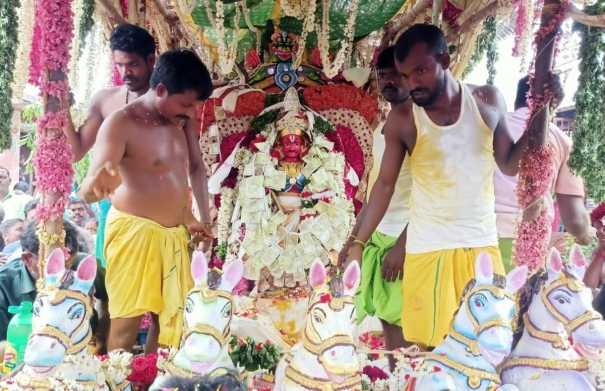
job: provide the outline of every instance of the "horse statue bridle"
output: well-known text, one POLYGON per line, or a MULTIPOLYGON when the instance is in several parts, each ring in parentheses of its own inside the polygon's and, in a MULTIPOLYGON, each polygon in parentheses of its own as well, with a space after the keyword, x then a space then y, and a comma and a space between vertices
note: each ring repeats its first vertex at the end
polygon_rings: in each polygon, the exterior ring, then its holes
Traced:
MULTIPOLYGON (((222 349, 228 341, 231 335, 230 327, 232 320, 232 316, 222 332, 215 328, 215 327, 203 324, 195 324, 184 329, 182 333, 181 340, 184 344, 188 337, 195 333, 199 334, 208 335, 214 338, 219 344, 222 349)), ((220 297, 227 299, 233 307, 233 296, 229 292, 211 289, 204 283, 195 287, 190 291, 188 296, 197 293, 200 295, 202 302, 207 303, 215 301, 220 297)), ((167 370, 171 375, 191 378, 192 377, 199 376, 199 374, 189 371, 184 370, 178 367, 174 363, 170 362, 167 365, 167 370)))
MULTIPOLYGON (((475 336, 479 336, 483 332, 493 327, 502 327, 511 328, 510 323, 505 321, 498 317, 490 319, 481 324, 472 312, 470 301, 474 294, 481 291, 489 291, 496 298, 500 300, 507 298, 514 302, 514 296, 505 289, 490 285, 477 285, 467 292, 465 300, 466 308, 466 313, 474 328, 473 332, 475 336)), ((483 380, 491 381, 490 387, 494 388, 502 383, 498 374, 474 368, 469 367, 445 356, 429 353, 425 359, 438 362, 463 374, 468 378, 467 384, 470 388, 475 389, 479 388, 483 380)), ((455 316, 450 323, 449 335, 455 340, 466 346, 465 350, 476 357, 480 355, 479 344, 478 339, 471 339, 463 335, 457 331, 454 325, 455 321, 455 316)))
MULTIPOLYGON (((593 310, 588 310, 578 317, 574 319, 569 319, 554 307, 548 297, 554 290, 564 286, 573 292, 577 293, 583 290, 585 286, 581 281, 575 278, 568 278, 564 273, 560 273, 560 278, 541 291, 540 297, 545 307, 549 313, 562 323, 567 333, 567 337, 571 336, 571 333, 588 322, 595 320, 602 319, 602 316, 597 312, 593 310)), ((531 321, 527 313, 524 316, 524 322, 529 333, 534 337, 551 343, 554 348, 559 349, 570 349, 570 344, 567 338, 559 333, 549 332, 538 329, 531 321)))
MULTIPOLYGON (((318 361, 325 367, 327 363, 323 363, 321 357, 326 351, 336 346, 348 346, 357 347, 355 341, 351 336, 344 334, 336 334, 322 341, 321 337, 311 321, 307 321, 302 338, 302 344, 305 349, 316 356, 318 361)), ((298 371, 289 364, 285 370, 285 377, 295 383, 301 385, 310 390, 324 391, 341 390, 353 388, 361 385, 361 377, 357 376, 353 376, 336 387, 331 384, 329 380, 320 379, 309 376, 298 371)), ((340 311, 344 310, 346 304, 355 305, 354 299, 347 296, 341 297, 331 297, 330 301, 326 303, 333 311, 340 311)), ((321 298, 322 294, 314 293, 308 306, 308 313, 311 313, 318 304, 324 303, 321 298)), ((354 375, 359 371, 359 367, 349 374, 354 375)))
POLYGON ((65 355, 77 353, 87 347, 92 336, 92 330, 89 323, 91 317, 93 313, 90 296, 80 292, 62 289, 60 289, 54 287, 45 288, 40 291, 38 295, 38 299, 46 297, 51 306, 56 306, 62 303, 67 299, 71 299, 82 302, 85 307, 85 313, 80 324, 69 334, 62 331, 56 327, 49 325, 45 325, 41 330, 32 332, 32 335, 39 335, 51 337, 59 341, 66 349, 65 355), (88 331, 85 337, 75 344, 72 338, 79 334, 83 328, 88 326, 88 331))
MULTIPOLYGON (((478 285, 471 289, 467 294, 467 298, 465 299, 466 309, 466 313, 474 328, 473 332, 475 336, 479 336, 483 332, 488 329, 494 327, 504 327, 511 328, 510 323, 504 321, 500 318, 492 318, 482 324, 481 325, 471 310, 471 305, 470 301, 472 296, 476 293, 482 291, 489 291, 496 299, 500 300, 507 298, 514 302, 515 300, 514 296, 505 289, 490 285, 478 285)), ((455 317, 450 324, 450 335, 452 338, 465 345, 467 351, 475 356, 479 356, 480 354, 478 340, 466 337, 456 330, 454 325, 455 317)))

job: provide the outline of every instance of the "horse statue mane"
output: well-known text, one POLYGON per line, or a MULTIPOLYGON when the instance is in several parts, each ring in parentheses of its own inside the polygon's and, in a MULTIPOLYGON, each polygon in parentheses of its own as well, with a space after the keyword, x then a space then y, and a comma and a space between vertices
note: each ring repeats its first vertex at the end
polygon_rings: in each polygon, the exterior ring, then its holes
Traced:
POLYGON ((564 264, 560 254, 555 248, 551 250, 545 270, 538 271, 530 280, 528 285, 520 297, 519 335, 515 339, 515 344, 511 354, 502 367, 502 377, 507 383, 514 384, 522 391, 545 389, 550 391, 575 390, 595 390, 596 379, 589 374, 589 360, 594 360, 600 357, 605 346, 605 323, 600 315, 592 307, 592 292, 582 282, 587 262, 579 246, 575 244, 570 251, 570 261, 568 265, 564 264))
POLYGON ((0 389, 15 390, 57 390, 62 389, 96 390, 107 386, 111 389, 130 390, 130 385, 125 375, 118 379, 108 379, 101 361, 87 352, 92 333, 89 320, 93 314, 92 301, 92 289, 97 270, 96 258, 91 255, 80 262, 76 271, 65 269, 65 253, 60 249, 56 249, 50 255, 45 264, 44 287, 39 291, 33 307, 32 333, 24 354, 24 367, 15 377, 0 384, 0 389))
POLYGON ((184 377, 189 378, 223 371, 236 369, 229 355, 228 348, 228 341, 231 335, 230 329, 234 305, 231 291, 243 276, 243 264, 240 258, 224 267, 223 272, 215 270, 209 270, 206 258, 202 252, 197 252, 193 257, 191 264, 191 273, 195 283, 194 287, 189 293, 185 303, 184 327, 178 351, 171 353, 164 368, 158 368, 165 372, 164 376, 158 377, 152 387, 159 387, 171 377, 184 377))
POLYGON ((504 278, 494 274, 492 261, 487 253, 482 253, 477 256, 475 267, 476 279, 470 281, 463 293, 460 306, 450 326, 450 331, 443 342, 438 345, 432 352, 419 359, 415 359, 401 365, 409 369, 403 371, 404 390, 440 391, 444 390, 485 391, 490 390, 513 391, 518 389, 513 386, 503 385, 495 368, 503 361, 510 352, 513 333, 511 325, 515 316, 516 306, 514 295, 526 282, 528 271, 526 266, 517 267, 504 278), (417 374, 418 367, 426 370, 424 374, 417 374))
POLYGON ((289 354, 284 356, 277 366, 275 391, 331 390, 354 390, 361 389, 360 364, 357 357, 354 337, 356 325, 356 314, 354 295, 360 283, 360 268, 357 262, 350 263, 342 276, 328 276, 327 270, 319 259, 315 259, 310 269, 309 280, 312 290, 308 308, 308 315, 301 342, 294 346, 289 354))

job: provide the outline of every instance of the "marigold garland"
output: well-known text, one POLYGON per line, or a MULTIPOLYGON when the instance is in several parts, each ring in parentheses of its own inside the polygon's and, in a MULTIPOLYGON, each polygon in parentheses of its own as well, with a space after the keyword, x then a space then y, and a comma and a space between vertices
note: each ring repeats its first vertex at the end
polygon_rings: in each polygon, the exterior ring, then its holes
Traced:
POLYGON ((3 66, 0 75, 0 150, 8 149, 11 145, 11 132, 13 111, 12 100, 12 84, 16 53, 18 42, 18 31, 17 8, 19 5, 19 0, 6 0, 0 8, 0 17, 2 21, 3 36, 0 42, 0 58, 2 58, 3 66))

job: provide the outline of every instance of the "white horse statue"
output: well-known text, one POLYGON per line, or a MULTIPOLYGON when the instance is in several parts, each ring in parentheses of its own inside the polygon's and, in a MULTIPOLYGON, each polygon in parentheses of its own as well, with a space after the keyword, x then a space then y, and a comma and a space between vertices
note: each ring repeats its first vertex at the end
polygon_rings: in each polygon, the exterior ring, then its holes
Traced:
POLYGON ((90 319, 93 314, 91 290, 97 272, 97 264, 94 256, 89 256, 82 260, 75 272, 65 269, 65 255, 61 249, 55 249, 46 261, 44 287, 38 294, 33 307, 33 329, 24 356, 24 368, 12 379, 4 382, 0 387, 10 390, 96 390, 100 389, 121 390, 131 390, 130 384, 127 380, 124 372, 120 379, 108 379, 101 361, 87 352, 92 333, 90 326, 90 319))
POLYGON ((516 303, 513 295, 524 285, 527 278, 528 270, 526 266, 518 267, 511 271, 506 278, 494 275, 492 261, 487 253, 480 253, 476 260, 475 271, 476 278, 468 284, 462 296, 460 307, 450 327, 450 331, 445 340, 422 359, 412 359, 410 368, 427 365, 430 369, 427 374, 415 375, 412 370, 404 374, 404 390, 436 391, 449 390, 472 391, 489 391, 493 390, 508 391, 518 390, 515 386, 503 385, 495 369, 510 353, 513 334, 511 324, 515 315, 516 303))
POLYGON ((318 258, 312 265, 309 274, 309 281, 313 290, 309 302, 307 319, 301 342, 293 347, 290 354, 285 355, 278 365, 276 372, 276 383, 274 391, 349 390, 361 390, 360 364, 357 357, 354 337, 356 324, 356 311, 354 301, 354 295, 360 283, 360 270, 358 262, 352 262, 347 268, 342 276, 332 276, 329 282, 327 270, 318 258))
POLYGON ((570 264, 565 266, 558 251, 553 248, 550 253, 546 271, 538 272, 531 277, 524 292, 520 298, 521 314, 523 322, 522 335, 509 357, 502 366, 502 378, 508 383, 517 385, 521 391, 545 390, 552 391, 574 390, 591 391, 595 390, 595 379, 588 375, 589 364, 587 360, 597 359, 605 347, 605 323, 600 315, 592 308, 592 292, 582 282, 586 264, 584 256, 579 246, 574 245, 570 252, 570 264))
POLYGON ((162 388, 162 384, 171 376, 188 377, 214 373, 218 370, 232 370, 236 369, 228 353, 228 341, 231 335, 230 328, 232 317, 232 311, 234 306, 231 291, 243 276, 243 262, 239 259, 227 265, 222 273, 214 270, 209 271, 207 260, 202 252, 196 252, 191 263, 191 273, 195 283, 194 287, 189 293, 185 303, 184 326, 179 350, 166 364, 166 368, 158 368, 166 373, 158 378, 153 384, 152 389, 162 388))

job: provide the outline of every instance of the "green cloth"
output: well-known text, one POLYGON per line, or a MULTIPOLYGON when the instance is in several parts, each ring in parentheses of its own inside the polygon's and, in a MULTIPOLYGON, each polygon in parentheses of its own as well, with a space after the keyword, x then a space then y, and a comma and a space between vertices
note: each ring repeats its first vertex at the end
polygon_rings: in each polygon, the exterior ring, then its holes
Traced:
POLYGON ((501 254, 504 267, 507 274, 515 267, 512 263, 512 258, 513 238, 499 238, 499 247, 501 254))
POLYGON ((355 297, 355 301, 358 317, 358 325, 362 322, 367 315, 376 316, 383 321, 400 326, 401 324, 402 302, 402 280, 398 280, 394 282, 385 282, 382 277, 382 264, 387 253, 396 243, 397 238, 384 235, 376 231, 367 243, 364 250, 361 271, 361 283, 355 297))
POLYGON ((98 229, 95 246, 95 254, 96 258, 100 260, 103 267, 106 267, 106 260, 104 256, 104 247, 105 231, 106 221, 107 215, 111 207, 111 203, 106 199, 104 199, 99 202, 100 208, 100 214, 98 224, 98 229))
MULTIPOLYGON (((35 302, 37 294, 35 282, 20 258, 13 261, 8 262, 0 267, 0 341, 6 340, 7 327, 13 315, 8 312, 9 306, 18 306, 24 301, 35 302)), ((101 266, 101 262, 97 258, 97 274, 94 282, 95 292, 94 296, 98 299, 107 301, 108 299, 105 287, 105 269, 101 266)), ((79 263, 89 254, 79 253, 72 266, 72 270, 76 270, 79 263)))
POLYGON ((16 219, 20 219, 25 220, 25 215, 24 210, 25 206, 28 202, 32 200, 32 196, 25 194, 19 194, 9 193, 1 202, 5 212, 4 220, 16 219))

